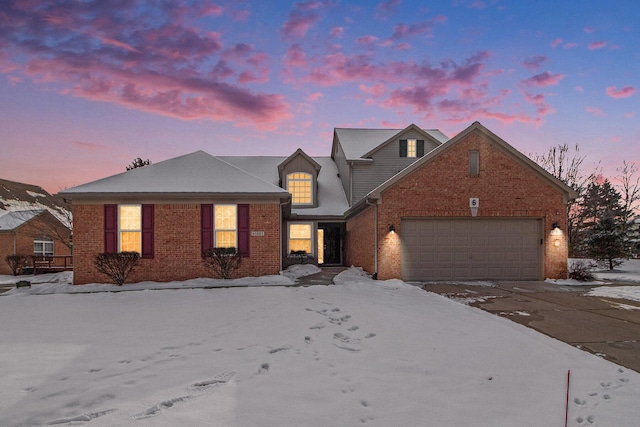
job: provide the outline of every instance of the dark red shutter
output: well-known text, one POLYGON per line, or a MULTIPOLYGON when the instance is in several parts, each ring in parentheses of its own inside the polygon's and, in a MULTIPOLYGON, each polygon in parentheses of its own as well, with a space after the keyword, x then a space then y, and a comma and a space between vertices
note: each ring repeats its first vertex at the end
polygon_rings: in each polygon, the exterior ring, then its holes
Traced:
POLYGON ((204 253, 205 250, 213 247, 214 240, 213 239, 214 228, 213 217, 213 204, 201 204, 201 251, 204 253))
POLYGON ((407 145, 407 140, 400 140, 399 143, 399 157, 407 157, 408 152, 407 145))
POLYGON ((246 204, 240 204, 237 206, 238 226, 238 249, 242 257, 249 257, 250 254, 249 249, 250 227, 249 216, 249 209, 250 205, 246 204))
POLYGON ((417 140, 417 157, 423 157, 424 155, 424 140, 417 140))
POLYGON ((109 253, 118 253, 118 212, 117 205, 113 204, 104 204, 104 252, 109 253))
POLYGON ((154 204, 142 204, 142 258, 154 258, 154 204))

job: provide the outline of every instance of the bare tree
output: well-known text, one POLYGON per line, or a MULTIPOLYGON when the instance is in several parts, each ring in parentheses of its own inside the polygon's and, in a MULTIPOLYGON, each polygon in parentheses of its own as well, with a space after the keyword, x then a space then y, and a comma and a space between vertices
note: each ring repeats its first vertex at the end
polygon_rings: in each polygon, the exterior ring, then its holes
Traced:
POLYGON ((580 224, 582 215, 582 204, 586 190, 590 182, 595 178, 598 167, 593 173, 586 175, 583 170, 583 164, 586 157, 581 154, 581 148, 577 143, 571 149, 568 144, 560 144, 560 145, 552 147, 546 153, 541 155, 537 154, 531 155, 532 159, 548 172, 561 181, 575 190, 579 196, 574 200, 568 202, 567 207, 567 216, 568 220, 567 233, 570 254, 573 254, 573 250, 579 246, 578 235, 576 231, 580 228, 580 224))
MULTIPOLYGON (((620 173, 615 179, 620 183, 616 186, 621 196, 621 200, 625 207, 625 208, 629 215, 633 215, 640 207, 640 177, 638 168, 634 162, 628 162, 624 159, 622 167, 616 169, 616 171, 620 173)), ((624 218, 628 221, 630 218, 624 218)))

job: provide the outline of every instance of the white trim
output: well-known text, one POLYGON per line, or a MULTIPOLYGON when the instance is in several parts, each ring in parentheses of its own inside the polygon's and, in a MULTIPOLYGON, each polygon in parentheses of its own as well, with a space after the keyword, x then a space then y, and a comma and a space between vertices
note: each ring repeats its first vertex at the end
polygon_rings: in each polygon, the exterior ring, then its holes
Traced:
POLYGON ((122 249, 121 232, 139 232, 139 239, 140 255, 142 251, 142 204, 117 204, 117 212, 118 228, 117 232, 118 248, 118 252, 123 252, 122 249), (123 230, 121 227, 121 210, 120 212, 121 207, 138 207, 140 216, 140 229, 129 229, 123 230))
POLYGON ((312 174, 305 172, 291 172, 286 175, 286 190, 291 194, 292 198, 292 206, 313 206, 314 202, 314 177, 312 174), (289 189, 290 181, 297 182, 309 182, 310 194, 310 203, 294 203, 294 197, 293 193, 289 189), (308 177, 308 179, 290 178, 290 176, 295 174, 304 175, 308 177))
POLYGON ((224 232, 228 232, 233 231, 235 234, 235 243, 234 247, 238 250, 238 209, 237 204, 213 204, 213 248, 219 247, 217 245, 217 231, 224 232), (235 229, 222 229, 224 228, 218 229, 216 226, 216 207, 222 207, 226 206, 227 207, 235 207, 235 229))
MULTIPOLYGON (((290 229, 291 225, 310 225, 310 247, 311 251, 309 254, 315 257, 317 250, 314 249, 314 245, 316 245, 318 241, 314 237, 314 231, 316 228, 314 222, 308 222, 297 221, 293 222, 287 222, 287 234, 286 238, 287 242, 287 256, 291 253, 290 241, 291 241, 290 233, 290 229)), ((302 240, 301 238, 296 240, 302 240)))

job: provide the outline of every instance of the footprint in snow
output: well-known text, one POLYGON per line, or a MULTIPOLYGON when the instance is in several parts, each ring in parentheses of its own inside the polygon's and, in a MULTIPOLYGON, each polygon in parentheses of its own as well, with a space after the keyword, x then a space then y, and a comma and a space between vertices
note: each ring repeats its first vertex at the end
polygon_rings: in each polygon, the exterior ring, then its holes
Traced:
POLYGON ((263 363, 260 367, 258 371, 258 374, 266 374, 269 372, 270 368, 270 367, 269 363, 263 363))

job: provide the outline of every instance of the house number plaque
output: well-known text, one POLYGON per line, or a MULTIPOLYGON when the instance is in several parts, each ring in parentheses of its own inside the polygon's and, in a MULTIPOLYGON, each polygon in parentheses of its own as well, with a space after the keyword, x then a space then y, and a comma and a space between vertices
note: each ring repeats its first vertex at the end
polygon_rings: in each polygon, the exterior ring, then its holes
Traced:
POLYGON ((251 231, 251 236, 254 237, 261 237, 265 235, 265 232, 263 231, 251 231))

